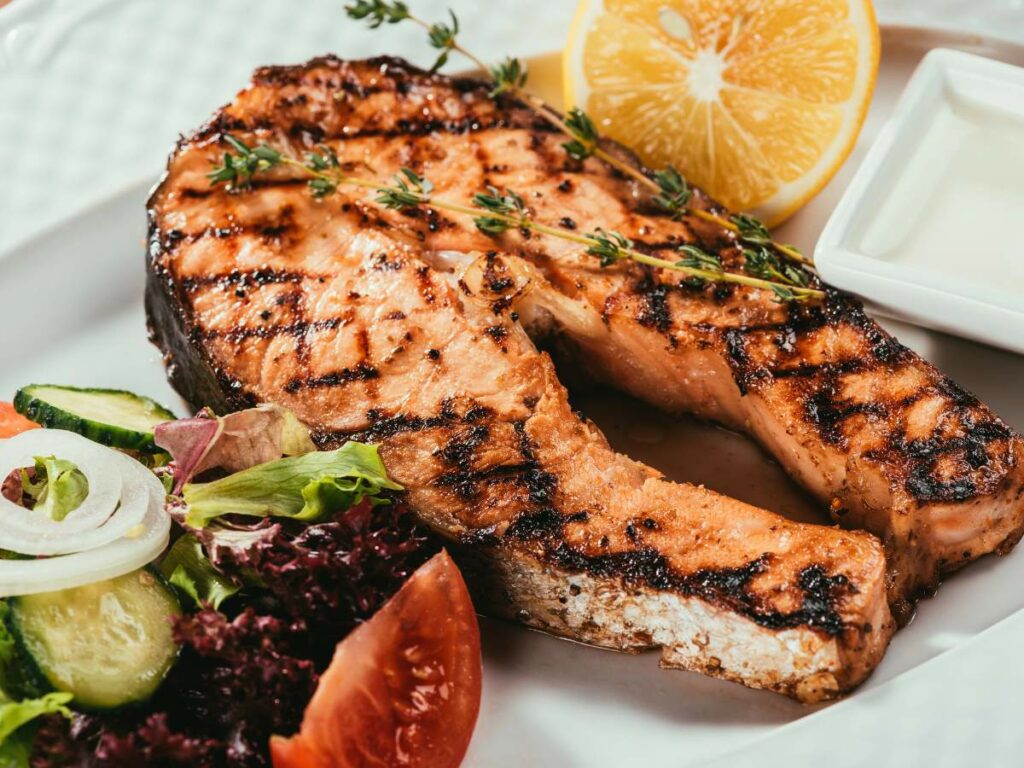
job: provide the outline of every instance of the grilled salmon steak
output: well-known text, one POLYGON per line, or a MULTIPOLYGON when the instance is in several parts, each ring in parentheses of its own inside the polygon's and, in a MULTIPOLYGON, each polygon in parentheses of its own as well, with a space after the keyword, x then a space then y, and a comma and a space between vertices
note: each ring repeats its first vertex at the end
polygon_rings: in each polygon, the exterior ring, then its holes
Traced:
MULTIPOLYGON (((163 349, 171 381, 190 402, 223 410, 272 401, 295 410, 326 448, 351 438, 375 442, 419 517, 449 540, 485 610, 588 643, 628 651, 660 647, 664 663, 779 691, 808 702, 836 695, 860 682, 880 659, 893 629, 888 602, 901 610, 945 572, 1018 540, 1024 515, 1021 440, 985 407, 879 328, 852 298, 831 291, 821 304, 779 305, 764 291, 722 284, 697 284, 629 262, 603 268, 579 246, 515 231, 488 238, 466 220, 435 209, 385 211, 366 190, 344 188, 321 200, 310 196, 303 175, 283 166, 255 179, 250 189, 233 193, 207 180, 229 133, 251 145, 265 142, 296 156, 329 145, 345 168, 383 181, 408 166, 432 180, 438 196, 466 202, 488 185, 519 190, 537 219, 570 230, 617 229, 645 250, 671 258, 681 243, 699 243, 734 270, 743 258, 732 236, 702 221, 661 217, 632 183, 594 160, 571 161, 559 145, 565 139, 512 98, 491 99, 483 82, 429 75, 393 58, 348 63, 328 56, 301 66, 258 69, 251 87, 177 148, 150 202, 147 307, 153 339, 163 349), (597 428, 573 412, 549 358, 533 342, 550 335, 589 373, 671 412, 688 411, 750 433, 846 527, 868 529, 879 536, 797 523, 696 486, 668 482, 658 472, 613 451, 597 428)), ((693 206, 715 206, 697 191, 693 206)))

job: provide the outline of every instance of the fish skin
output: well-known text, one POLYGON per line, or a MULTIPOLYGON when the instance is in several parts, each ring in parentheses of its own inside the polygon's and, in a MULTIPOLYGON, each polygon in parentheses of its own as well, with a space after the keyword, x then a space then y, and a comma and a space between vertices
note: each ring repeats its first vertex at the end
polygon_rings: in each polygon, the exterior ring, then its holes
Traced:
MULTIPOLYGON (((285 405, 314 427, 323 447, 351 438, 374 441, 420 517, 450 540, 488 610, 558 634, 621 651, 661 647, 664 663, 764 687, 808 701, 835 696, 862 681, 881 657, 893 629, 885 591, 906 602, 938 576, 936 563, 904 545, 922 529, 918 507, 891 516, 858 498, 885 499, 895 485, 892 460, 853 452, 858 436, 844 418, 831 442, 820 424, 783 401, 834 407, 820 393, 847 383, 830 355, 842 335, 871 340, 932 387, 949 380, 885 335, 850 298, 833 292, 822 308, 777 306, 761 293, 731 286, 680 287, 678 278, 625 263, 603 270, 577 248, 512 232, 495 241, 442 212, 385 212, 360 193, 314 201, 299 178, 277 170, 238 195, 211 188, 205 174, 224 152, 218 138, 228 131, 251 143, 266 141, 300 154, 328 141, 349 170, 382 178, 406 165, 427 172, 441 196, 465 200, 488 183, 527 191, 536 216, 585 230, 599 223, 623 231, 656 254, 695 240, 735 267, 740 256, 729 238, 699 222, 671 220, 645 208, 628 182, 594 162, 567 162, 556 135, 513 100, 490 101, 480 83, 430 76, 392 58, 350 63, 329 57, 302 66, 258 69, 253 85, 179 146, 150 202, 147 308, 154 341, 163 349, 171 381, 191 403, 225 410, 267 401, 285 405), (534 347, 530 335, 559 334, 576 353, 578 364, 671 412, 687 410, 753 432, 806 485, 829 497, 833 486, 786 462, 786 452, 808 447, 826 462, 840 452, 875 462, 864 476, 880 485, 875 496, 843 477, 842 524, 864 524, 883 534, 897 568, 886 572, 886 554, 873 536, 828 527, 801 525, 693 485, 669 483, 658 472, 613 452, 596 427, 574 414, 549 358, 534 347), (451 251, 477 264, 489 250, 492 268, 529 276, 524 294, 504 301, 466 284, 438 256, 451 251), (804 359, 822 370, 780 377, 778 369, 804 359), (772 417, 763 433, 745 423, 752 414, 772 417), (771 442, 780 421, 789 440, 771 442)), ((980 404, 963 396, 955 418, 989 425, 983 446, 989 485, 976 482, 975 502, 1019 484, 1020 440, 980 404)), ((971 540, 971 558, 1020 537, 1016 506, 971 540)), ((695 205, 714 205, 697 191, 695 205)))

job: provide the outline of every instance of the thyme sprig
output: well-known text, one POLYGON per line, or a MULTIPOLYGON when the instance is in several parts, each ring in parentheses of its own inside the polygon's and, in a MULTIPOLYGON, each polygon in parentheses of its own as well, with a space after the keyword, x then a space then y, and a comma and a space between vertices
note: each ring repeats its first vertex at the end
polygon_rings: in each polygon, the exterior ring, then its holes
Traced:
POLYGON ((412 17, 407 6, 404 2, 388 2, 384 0, 356 0, 350 5, 346 6, 346 11, 350 18, 358 20, 368 20, 370 27, 375 29, 386 23, 394 24, 412 17))
POLYGON ((495 187, 488 185, 486 193, 475 193, 473 200, 473 204, 489 214, 474 218, 474 225, 483 232, 490 235, 499 235, 511 229, 520 229, 528 227, 529 221, 524 199, 516 192, 507 190, 503 193, 495 187))
MULTIPOLYGON (((597 257, 602 268, 626 260, 682 273, 688 280, 729 282, 772 291, 779 300, 794 301, 823 298, 822 292, 808 286, 806 273, 762 256, 747 257, 746 265, 754 264, 761 274, 744 274, 724 271, 720 259, 692 245, 679 246, 680 258, 673 261, 638 251, 631 240, 620 233, 599 228, 592 233, 578 234, 534 220, 522 195, 512 190, 490 186, 473 197, 471 206, 435 197, 433 183, 409 168, 402 168, 389 184, 349 174, 330 147, 322 146, 301 160, 263 143, 251 148, 235 136, 226 135, 222 138, 235 152, 225 152, 222 164, 212 168, 207 176, 212 185, 225 184, 232 192, 250 189, 254 177, 283 166, 298 169, 308 177, 308 184, 313 197, 320 198, 335 194, 343 184, 376 191, 375 202, 387 209, 401 211, 423 207, 439 209, 471 217, 475 226, 488 236, 498 236, 510 230, 526 230, 582 245, 586 254, 597 257), (803 282, 795 281, 789 271, 800 275, 803 282)), ((772 259, 771 251, 761 248, 772 259)))
POLYGON ((575 160, 582 161, 594 155, 598 148, 599 134, 595 125, 589 116, 577 107, 573 107, 563 124, 569 129, 572 139, 562 145, 568 155, 575 160))
POLYGON ((727 218, 703 209, 689 206, 691 195, 667 191, 664 182, 682 178, 678 171, 670 167, 655 174, 653 179, 637 168, 601 147, 601 137, 591 118, 578 108, 573 108, 565 118, 540 98, 523 91, 527 77, 526 67, 519 59, 509 58, 499 65, 489 66, 480 58, 460 44, 456 39, 459 29, 457 18, 449 9, 452 24, 432 24, 412 14, 405 3, 382 0, 357 0, 345 9, 350 18, 369 21, 371 28, 407 20, 417 24, 427 31, 431 45, 442 52, 431 69, 432 73, 447 63, 450 52, 458 52, 474 64, 477 68, 490 74, 493 85, 490 95, 494 97, 507 93, 524 101, 540 116, 564 133, 570 139, 562 145, 569 156, 578 161, 595 157, 648 189, 655 204, 676 218, 690 215, 726 229, 742 242, 755 245, 767 245, 787 259, 809 266, 814 262, 793 246, 776 243, 768 235, 768 243, 761 242, 761 231, 767 231, 763 224, 747 215, 742 215, 745 224, 737 223, 735 216, 727 218), (749 240, 746 235, 753 232, 757 240, 749 240), (747 226, 754 221, 756 226, 747 226))
POLYGON ((430 204, 431 200, 430 196, 434 188, 431 182, 415 173, 412 169, 404 167, 394 177, 394 186, 390 187, 383 186, 379 187, 376 202, 387 209, 400 211, 413 207, 430 204))

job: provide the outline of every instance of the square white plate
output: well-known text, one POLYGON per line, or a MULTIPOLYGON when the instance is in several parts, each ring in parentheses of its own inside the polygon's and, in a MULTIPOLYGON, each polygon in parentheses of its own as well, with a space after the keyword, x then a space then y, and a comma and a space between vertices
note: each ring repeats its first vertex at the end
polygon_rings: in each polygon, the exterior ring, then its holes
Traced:
POLYGON ((823 277, 834 285, 870 297, 871 305, 893 316, 941 330, 1024 353, 1024 260, 1012 231, 1024 207, 1024 68, 958 51, 935 48, 921 61, 895 108, 830 217, 815 250, 815 261, 823 277))

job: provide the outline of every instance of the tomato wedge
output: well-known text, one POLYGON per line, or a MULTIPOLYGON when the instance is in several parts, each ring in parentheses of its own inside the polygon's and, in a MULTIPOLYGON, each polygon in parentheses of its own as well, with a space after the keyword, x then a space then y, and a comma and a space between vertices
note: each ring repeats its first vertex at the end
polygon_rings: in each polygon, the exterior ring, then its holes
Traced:
POLYGON ((306 710, 299 733, 289 738, 275 737, 271 740, 273 768, 362 768, 366 766, 408 766, 412 768, 456 768, 465 756, 479 711, 482 673, 478 624, 469 595, 459 570, 446 552, 441 552, 417 570, 401 588, 371 619, 354 630, 339 645, 306 710))
POLYGON ((12 404, 5 402, 0 402, 0 439, 13 437, 23 432, 40 427, 40 425, 28 419, 17 412, 14 408, 12 404))

